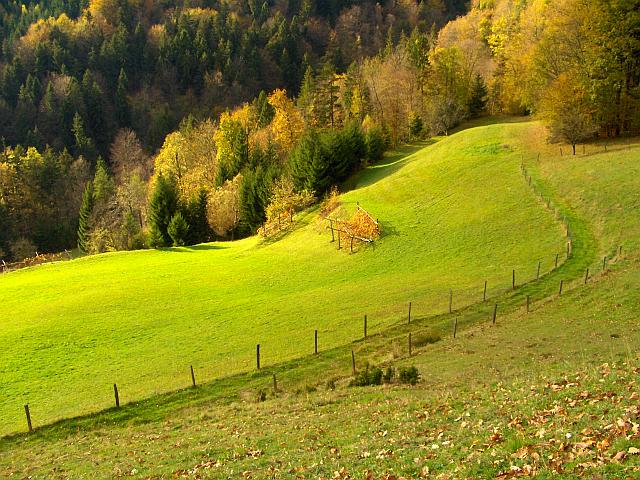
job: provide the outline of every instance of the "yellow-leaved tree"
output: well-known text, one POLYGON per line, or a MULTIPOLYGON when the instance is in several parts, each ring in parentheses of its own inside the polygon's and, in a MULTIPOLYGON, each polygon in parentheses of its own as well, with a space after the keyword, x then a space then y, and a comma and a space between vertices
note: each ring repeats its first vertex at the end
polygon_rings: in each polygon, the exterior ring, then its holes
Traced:
POLYGON ((281 89, 277 89, 268 98, 269 104, 275 109, 275 115, 271 127, 276 141, 285 152, 290 151, 295 145, 303 133, 304 127, 304 120, 302 114, 296 107, 293 101, 287 97, 286 90, 281 89))
POLYGON ((217 159, 215 138, 216 128, 212 121, 206 120, 194 126, 188 126, 167 136, 163 146, 155 160, 155 174, 162 173, 165 177, 173 176, 176 180, 180 196, 184 199, 194 198, 202 188, 209 190, 215 189, 219 166, 217 159))

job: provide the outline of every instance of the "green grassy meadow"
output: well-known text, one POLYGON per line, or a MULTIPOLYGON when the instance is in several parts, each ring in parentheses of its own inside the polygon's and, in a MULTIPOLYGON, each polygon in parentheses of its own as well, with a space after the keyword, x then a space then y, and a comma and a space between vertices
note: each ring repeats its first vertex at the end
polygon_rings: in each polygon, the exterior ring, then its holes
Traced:
POLYGON ((534 154, 524 159, 538 186, 571 221, 575 246, 571 259, 544 279, 496 296, 502 307, 495 326, 490 321, 488 304, 472 305, 450 315, 417 318, 409 325, 396 325, 367 339, 322 352, 317 358, 301 358, 246 375, 239 375, 88 416, 61 422, 30 435, 17 435, 0 439, 0 475, 37 478, 327 478, 525 478, 636 478, 640 472, 640 372, 638 312, 640 308, 640 258, 635 247, 640 240, 637 204, 640 179, 634 175, 640 152, 638 145, 577 157, 554 157, 552 148, 535 141, 542 129, 531 123, 518 133, 543 152, 539 164, 534 154), (375 365, 416 365, 423 377, 417 386, 348 387, 351 349, 355 351, 359 370, 367 361, 375 365), (405 338, 410 330, 416 339, 427 333, 439 333, 443 340, 415 348, 410 359, 405 338), (452 318, 458 318, 462 327, 454 341, 449 328, 452 318), (560 277, 568 281, 562 297, 555 292, 560 277), (278 374, 278 394, 271 392, 271 373, 278 374), (534 297, 529 314, 522 301, 525 294, 534 297), (589 265, 591 276, 586 286, 580 272, 589 265), (602 252, 610 253, 605 272, 600 265, 602 252), (255 400, 260 391, 268 393, 265 402, 255 400), (612 254, 622 242, 623 256, 612 254), (328 379, 335 379, 336 389, 327 388, 328 379))
POLYGON ((1 364, 0 434, 23 429, 23 404, 29 403, 39 424, 106 408, 112 404, 112 383, 119 383, 123 403, 189 385, 189 365, 193 365, 200 382, 255 368, 255 344, 261 343, 263 366, 307 355, 313 350, 313 331, 318 328, 321 350, 347 344, 362 336, 362 316, 367 313, 370 334, 404 321, 407 302, 412 301, 414 317, 439 314, 448 310, 449 290, 454 290, 454 308, 477 302, 487 279, 490 297, 510 288, 512 268, 517 270, 519 283, 534 277, 538 259, 543 261, 543 273, 551 269, 556 252, 564 252, 563 233, 551 214, 535 198, 520 174, 519 165, 526 148, 520 140, 531 127, 528 123, 486 125, 453 135, 423 148, 418 145, 390 155, 380 164, 369 167, 354 180, 355 188, 341 197, 347 210, 357 202, 381 220, 383 236, 375 245, 350 256, 330 242, 330 235, 314 210, 300 217, 297 229, 278 242, 262 244, 255 237, 234 243, 217 243, 188 248, 108 254, 16 272, 0 277, 0 302, 7 314, 0 320, 1 364))

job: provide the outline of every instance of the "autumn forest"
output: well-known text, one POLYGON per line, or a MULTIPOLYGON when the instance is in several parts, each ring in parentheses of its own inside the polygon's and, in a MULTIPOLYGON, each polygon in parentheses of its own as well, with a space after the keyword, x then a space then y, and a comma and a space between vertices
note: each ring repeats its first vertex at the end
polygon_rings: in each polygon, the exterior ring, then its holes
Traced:
POLYGON ((18 2, 11 0, 0 5, 0 138, 0 259, 18 261, 38 253, 78 248, 85 253, 191 244, 251 235, 320 200, 357 170, 380 159, 388 148, 409 141, 447 134, 464 120, 485 115, 517 115, 541 118, 547 126, 548 142, 568 145, 568 153, 586 140, 640 134, 640 3, 636 0, 474 0, 470 5, 460 0, 266 0, 50 0, 18 2))

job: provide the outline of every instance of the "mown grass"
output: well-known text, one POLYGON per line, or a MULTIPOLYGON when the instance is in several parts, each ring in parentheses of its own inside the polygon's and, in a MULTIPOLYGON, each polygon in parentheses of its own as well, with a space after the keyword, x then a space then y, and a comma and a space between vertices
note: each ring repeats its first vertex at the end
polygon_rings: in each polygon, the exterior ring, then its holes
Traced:
POLYGON ((536 202, 518 172, 522 150, 518 140, 527 124, 503 124, 480 127, 453 135, 403 158, 395 157, 365 170, 356 180, 355 188, 342 196, 346 209, 358 202, 382 221, 383 237, 374 246, 353 255, 338 251, 313 210, 300 218, 298 228, 278 243, 261 244, 255 239, 167 250, 109 254, 15 272, 0 277, 0 303, 6 313, 0 322, 2 396, 0 400, 0 434, 23 428, 22 404, 29 403, 39 424, 98 410, 112 405, 112 383, 119 383, 123 403, 189 385, 189 364, 194 366, 199 382, 253 369, 255 345, 261 343, 264 366, 309 354, 313 347, 313 330, 318 328, 322 350, 346 344, 362 336, 362 315, 368 314, 369 332, 376 332, 402 321, 408 300, 413 302, 414 316, 434 315, 448 310, 449 290, 454 289, 454 308, 475 302, 487 279, 490 296, 509 288, 512 268, 518 269, 519 283, 533 276, 539 258, 544 260, 543 272, 551 268, 555 252, 564 250, 561 232, 553 217, 536 202))

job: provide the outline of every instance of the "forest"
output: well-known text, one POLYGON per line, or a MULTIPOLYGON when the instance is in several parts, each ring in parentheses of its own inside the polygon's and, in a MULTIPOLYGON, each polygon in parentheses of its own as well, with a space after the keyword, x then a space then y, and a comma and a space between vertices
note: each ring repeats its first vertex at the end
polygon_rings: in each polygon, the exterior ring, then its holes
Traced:
POLYGON ((0 259, 19 260, 40 252, 54 252, 77 247, 85 253, 190 244, 249 235, 318 200, 362 166, 378 160, 389 146, 432 135, 445 135, 463 120, 480 115, 533 115, 546 121, 550 141, 576 145, 594 138, 638 134, 640 127, 640 1, 634 0, 475 0, 470 6, 461 1, 426 0, 370 1, 253 0, 235 1, 79 0, 68 2, 50 1, 5 2, 0 8, 0 134, 3 144, 0 160, 0 259))

